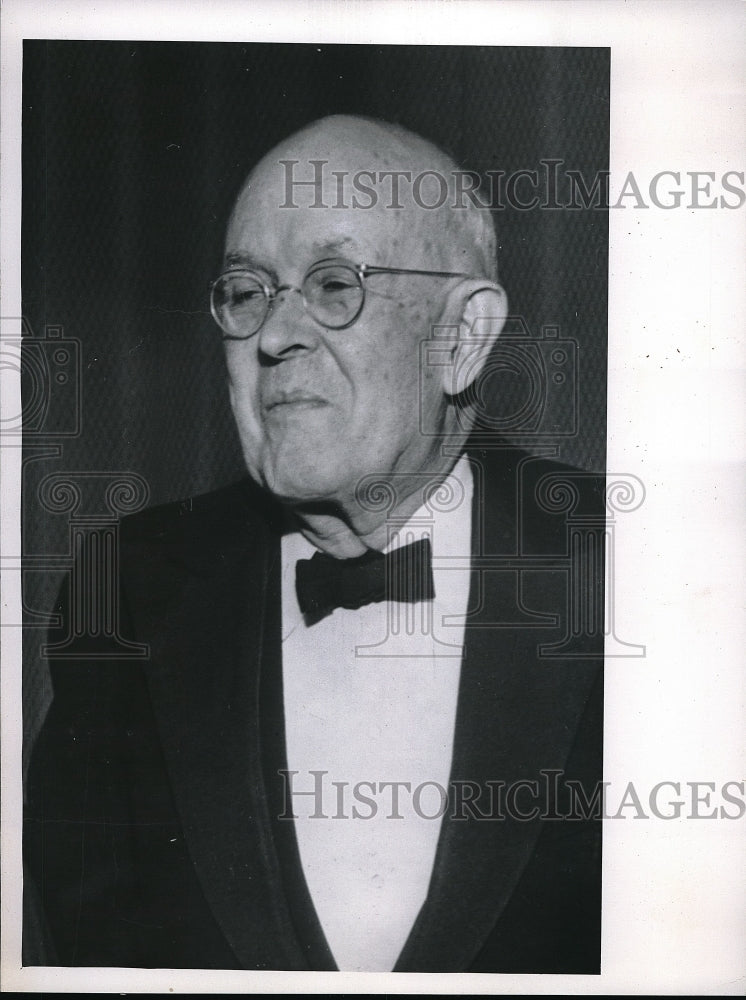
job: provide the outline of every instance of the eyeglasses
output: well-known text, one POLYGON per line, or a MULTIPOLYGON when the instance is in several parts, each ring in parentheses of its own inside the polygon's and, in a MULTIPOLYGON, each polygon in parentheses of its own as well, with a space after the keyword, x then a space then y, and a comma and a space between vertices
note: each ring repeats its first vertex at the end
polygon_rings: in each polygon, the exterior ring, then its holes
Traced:
POLYGON ((353 264, 343 259, 326 259, 314 263, 306 273, 300 287, 271 284, 259 273, 249 269, 231 269, 225 272, 212 284, 210 300, 212 315, 221 329, 225 340, 245 340, 258 333, 281 291, 295 291, 300 293, 306 310, 315 320, 328 329, 341 330, 351 326, 361 314, 365 300, 365 279, 373 275, 383 274, 414 275, 447 278, 466 278, 472 276, 461 272, 419 270, 373 266, 365 264, 353 264))

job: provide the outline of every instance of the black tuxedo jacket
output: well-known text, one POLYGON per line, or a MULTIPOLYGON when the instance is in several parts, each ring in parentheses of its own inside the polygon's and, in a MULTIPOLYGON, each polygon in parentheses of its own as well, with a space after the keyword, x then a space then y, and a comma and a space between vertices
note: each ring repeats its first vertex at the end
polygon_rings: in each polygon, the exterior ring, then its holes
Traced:
MULTIPOLYGON (((335 969, 303 878, 292 821, 278 819, 285 807, 278 770, 285 768, 280 641, 280 520, 271 502, 249 481, 189 502, 156 508, 123 520, 120 532, 120 634, 150 647, 147 659, 68 657, 53 663, 54 701, 35 749, 28 779, 25 848, 27 901, 33 914, 24 931, 25 964, 234 969, 335 969)), ((566 514, 548 511, 536 498, 539 479, 564 470, 511 449, 471 450, 475 476, 471 590, 456 722, 451 788, 461 789, 444 816, 428 895, 396 966, 396 971, 598 973, 600 965, 600 818, 567 815, 571 782, 579 782, 589 802, 601 777, 602 631, 581 634, 568 601, 568 530, 566 514), (574 636, 574 656, 546 657, 538 651, 568 633, 574 636)), ((591 558, 582 589, 590 601, 602 593, 602 565, 591 558)), ((592 480, 582 499, 593 516, 602 516, 603 482, 592 480)))

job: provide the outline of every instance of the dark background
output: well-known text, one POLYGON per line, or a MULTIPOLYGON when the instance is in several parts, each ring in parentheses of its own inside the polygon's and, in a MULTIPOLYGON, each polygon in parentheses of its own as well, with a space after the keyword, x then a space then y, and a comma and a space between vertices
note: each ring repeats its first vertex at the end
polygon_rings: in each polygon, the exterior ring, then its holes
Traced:
MULTIPOLYGON (((54 472, 135 472, 146 482, 152 504, 201 493, 241 477, 243 468, 227 401, 221 345, 207 306, 208 282, 219 272, 225 223, 237 191, 253 163, 279 140, 316 117, 341 112, 366 114, 400 123, 448 150, 463 167, 477 171, 541 169, 540 159, 557 158, 590 181, 609 166, 609 49, 26 41, 24 47, 22 291, 24 316, 35 345, 23 370, 26 427, 24 486, 25 601, 27 614, 25 695, 28 726, 34 727, 49 693, 39 656, 45 618, 59 583, 58 557, 68 552, 69 514, 51 512, 38 496, 40 482, 54 472), (62 384, 54 382, 59 366, 42 340, 51 325, 73 346, 62 384), (28 364, 36 358, 44 362, 52 399, 39 409, 39 384, 28 364), (55 439, 55 422, 71 433, 55 439)), ((608 214, 598 208, 522 211, 510 207, 496 212, 501 280, 508 293, 512 315, 521 319, 538 345, 546 324, 577 344, 578 377, 557 388, 549 378, 538 425, 527 438, 512 418, 530 399, 525 374, 510 361, 495 366, 481 390, 490 410, 503 419, 502 430, 531 449, 554 443, 562 460, 587 468, 604 468, 608 214), (571 428, 573 406, 578 405, 577 433, 571 428)))

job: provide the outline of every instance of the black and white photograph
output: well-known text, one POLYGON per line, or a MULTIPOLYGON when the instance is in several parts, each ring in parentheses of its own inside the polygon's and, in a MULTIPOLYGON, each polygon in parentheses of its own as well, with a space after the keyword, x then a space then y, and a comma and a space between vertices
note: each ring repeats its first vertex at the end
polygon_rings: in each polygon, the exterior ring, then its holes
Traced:
MULTIPOLYGON (((715 355, 716 286, 735 287, 729 264, 714 278, 716 226, 743 242, 744 172, 734 159, 652 159, 642 140, 648 109, 624 99, 624 113, 638 119, 639 159, 621 160, 619 97, 635 86, 617 70, 614 38, 579 30, 574 38, 500 36, 492 4, 462 4, 495 30, 419 39, 410 14, 400 39, 384 31, 317 38, 250 19, 225 32, 126 30, 18 34, 16 256, 8 267, 8 223, 3 230, 3 408, 4 516, 14 509, 18 532, 3 535, 3 644, 13 675, 4 677, 4 798, 12 804, 13 893, 5 892, 3 977, 17 989, 228 991, 534 991, 566 992, 737 991, 739 903, 716 890, 738 868, 746 795, 736 733, 745 694, 731 667, 744 625, 720 626, 737 602, 737 552, 743 553, 743 446, 713 439, 738 391, 736 331, 715 355), (659 325, 667 270, 708 215, 711 285, 678 335, 659 325), (708 929, 675 923, 685 870, 709 886, 708 929), (667 266, 651 256, 650 218, 666 218, 667 266), (652 259, 651 307, 623 294, 652 259), (723 684, 710 686, 694 667, 709 651, 722 657, 723 684), (685 859, 703 854, 705 839, 723 865, 696 873, 685 859), (647 937, 660 947, 647 972, 631 960, 647 937), (712 592, 710 559, 721 545, 725 593, 712 592), (717 972, 695 964, 717 935, 717 972), (626 435, 641 412, 656 412, 642 436, 626 435), (685 516, 690 548, 667 538, 685 516), (696 423, 697 395, 707 393, 707 420, 696 423), (690 970, 673 958, 688 935, 690 970), (667 452, 661 439, 679 419, 681 430, 667 452), (658 574, 680 595, 659 598, 658 574)), ((593 4, 508 4, 521 12, 589 11, 593 4)), ((439 5, 444 26, 461 5, 439 5)), ((662 5, 638 3, 653 22, 662 5)), ((724 3, 718 31, 736 14, 724 3)))
POLYGON ((74 563, 51 610, 60 624, 43 637, 29 694, 48 681, 52 700, 30 754, 25 827, 28 962, 58 965, 375 971, 598 972, 600 968, 600 812, 603 628, 605 340, 608 152, 608 50, 61 42, 34 41, 25 43, 26 122, 23 287, 30 362, 69 370, 59 388, 80 404, 79 434, 56 455, 37 451, 56 415, 52 401, 30 434, 25 466, 26 528, 50 552, 55 528, 74 563), (77 235, 69 252, 59 254, 61 233, 77 235))

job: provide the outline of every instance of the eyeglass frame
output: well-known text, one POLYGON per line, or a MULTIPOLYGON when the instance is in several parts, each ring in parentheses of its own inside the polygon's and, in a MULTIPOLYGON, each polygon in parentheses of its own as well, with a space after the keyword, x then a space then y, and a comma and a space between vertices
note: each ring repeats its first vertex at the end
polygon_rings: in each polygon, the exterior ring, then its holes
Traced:
POLYGON ((362 313, 366 302, 366 289, 364 279, 369 275, 382 274, 407 275, 449 278, 474 278, 474 275, 464 272, 440 271, 386 267, 362 263, 356 264, 344 258, 325 258, 311 264, 305 273, 300 288, 286 283, 273 288, 264 280, 259 272, 251 268, 230 268, 220 274, 210 285, 210 312, 221 331, 223 340, 246 341, 257 335, 267 321, 277 296, 283 291, 297 291, 301 296, 305 311, 325 329, 338 330, 347 329, 357 321, 362 313), (344 266, 356 272, 362 294, 360 305, 353 317, 341 326, 329 326, 318 319, 310 310, 302 288, 311 273, 320 268, 333 265, 344 266), (218 318, 214 300, 214 290, 218 282, 233 274, 255 276, 264 293, 266 305, 264 318, 255 330, 244 336, 240 336, 228 333, 218 318))

